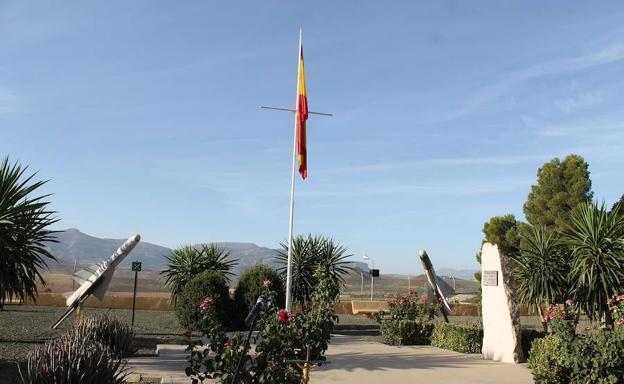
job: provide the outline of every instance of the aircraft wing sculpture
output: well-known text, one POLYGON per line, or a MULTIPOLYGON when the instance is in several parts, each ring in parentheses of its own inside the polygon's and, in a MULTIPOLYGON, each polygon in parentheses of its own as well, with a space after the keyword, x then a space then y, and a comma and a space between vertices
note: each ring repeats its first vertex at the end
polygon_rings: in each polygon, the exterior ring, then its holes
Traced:
POLYGON ((443 287, 448 286, 444 281, 437 276, 428 255, 425 250, 421 250, 419 254, 428 282, 435 296, 442 304, 441 311, 444 318, 447 323, 448 321, 447 313, 451 313, 451 309, 441 286, 443 287))
POLYGON ((123 260, 135 247, 140 241, 141 237, 138 234, 131 237, 124 242, 119 249, 108 258, 100 262, 74 273, 72 277, 80 286, 76 291, 64 294, 68 308, 64 314, 53 324, 51 328, 55 329, 91 295, 95 296, 101 301, 113 277, 116 266, 120 264, 123 260))

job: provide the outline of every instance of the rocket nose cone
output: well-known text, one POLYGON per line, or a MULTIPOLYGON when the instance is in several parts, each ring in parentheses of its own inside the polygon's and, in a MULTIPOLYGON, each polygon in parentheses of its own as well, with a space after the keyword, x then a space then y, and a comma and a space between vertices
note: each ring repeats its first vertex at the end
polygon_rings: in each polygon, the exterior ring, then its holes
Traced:
POLYGON ((133 238, 134 241, 138 242, 142 239, 141 238, 140 234, 136 234, 133 238))
POLYGON ((424 250, 420 250, 418 253, 420 258, 426 257, 427 255, 426 251, 423 249, 424 250))

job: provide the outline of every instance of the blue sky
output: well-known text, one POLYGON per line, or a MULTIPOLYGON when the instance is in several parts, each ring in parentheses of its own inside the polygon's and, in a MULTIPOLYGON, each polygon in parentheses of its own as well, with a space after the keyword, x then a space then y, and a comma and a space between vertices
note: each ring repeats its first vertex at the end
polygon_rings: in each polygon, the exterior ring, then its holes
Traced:
POLYGON ((295 97, 298 28, 303 27, 309 109, 336 113, 334 118, 312 116, 309 121, 309 179, 297 183, 295 232, 328 234, 347 246, 358 259, 366 252, 384 272, 420 273, 417 249, 426 248, 436 266, 478 268, 473 256, 480 245, 482 223, 495 214, 513 213, 523 219, 522 207, 540 165, 554 157, 577 152, 589 162, 595 197, 611 203, 624 193, 624 8, 619 2, 539 1, 331 2, 214 2, 118 1, 49 3, 0 0, 0 153, 27 164, 50 182, 46 188, 61 219, 58 228, 75 227, 95 236, 121 238, 140 232, 145 241, 171 246, 202 241, 247 241, 274 248, 287 237, 293 116, 287 113, 259 110, 261 104, 292 107, 295 97))

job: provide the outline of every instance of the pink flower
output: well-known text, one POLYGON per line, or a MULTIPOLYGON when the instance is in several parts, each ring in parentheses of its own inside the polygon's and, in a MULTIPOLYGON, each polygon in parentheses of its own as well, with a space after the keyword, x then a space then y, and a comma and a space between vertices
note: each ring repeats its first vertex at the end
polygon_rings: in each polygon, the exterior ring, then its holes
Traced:
POLYGON ((204 299, 200 304, 199 307, 201 311, 202 312, 206 311, 214 302, 213 298, 210 296, 209 296, 205 298, 204 299))
POLYGON ((224 342, 224 347, 228 348, 232 347, 232 340, 230 338, 226 338, 224 342))
POLYGON ((623 326, 624 326, 624 318, 622 318, 618 320, 617 323, 618 325, 623 326))
POLYGON ((442 297, 439 297, 438 300, 441 304, 444 300, 442 297))
POLYGON ((192 335, 192 331, 188 330, 186 332, 182 333, 183 336, 188 337, 190 338, 192 335))
POLYGON ((621 295, 617 297, 618 301, 624 301, 624 295, 621 295))
POLYGON ((571 305, 573 304, 573 300, 571 298, 565 301, 566 305, 571 305))
POLYGON ((427 296, 423 296, 422 295, 421 300, 423 303, 427 303, 428 302, 428 298, 427 296))
POLYGON ((267 279, 262 281, 262 287, 267 288, 271 287, 272 283, 269 279, 267 279))
POLYGON ((551 311, 548 315, 549 320, 550 319, 554 319, 556 317, 556 313, 552 312, 551 311))
POLYGON ((292 316, 292 314, 284 309, 280 309, 277 313, 279 321, 284 322, 288 322, 288 321, 292 316))

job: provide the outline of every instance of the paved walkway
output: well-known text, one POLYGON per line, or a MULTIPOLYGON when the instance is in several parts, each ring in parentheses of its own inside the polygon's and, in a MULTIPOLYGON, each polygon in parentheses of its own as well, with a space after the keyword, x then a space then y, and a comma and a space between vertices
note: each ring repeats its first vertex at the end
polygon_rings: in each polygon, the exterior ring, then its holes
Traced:
MULTIPOLYGON (((327 355, 329 364, 312 370, 310 383, 315 384, 346 383, 368 384, 428 383, 453 384, 477 383, 484 384, 528 384, 533 383, 532 376, 525 364, 518 365, 495 362, 481 359, 480 355, 463 354, 427 346, 412 346, 396 347, 374 342, 367 342, 356 336, 333 336, 327 355)), ((167 383, 190 383, 184 372, 187 356, 184 352, 173 352, 162 354, 156 358, 134 358, 129 360, 129 370, 149 375, 158 375, 168 378, 167 383)))

